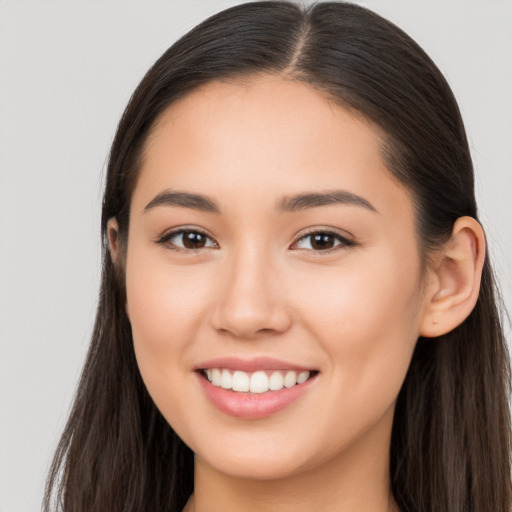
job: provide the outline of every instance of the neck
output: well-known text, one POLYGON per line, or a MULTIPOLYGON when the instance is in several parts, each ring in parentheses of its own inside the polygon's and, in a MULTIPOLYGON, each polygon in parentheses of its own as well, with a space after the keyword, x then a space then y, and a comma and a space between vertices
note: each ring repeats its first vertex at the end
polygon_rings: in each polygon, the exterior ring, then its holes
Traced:
POLYGON ((389 454, 391 423, 383 422, 382 429, 372 430, 346 450, 320 465, 279 479, 271 480, 240 478, 220 472, 200 457, 195 457, 195 492, 183 512, 226 512, 243 510, 245 512, 308 512, 312 510, 328 510, 334 512, 352 512, 357 509, 367 512, 398 512, 391 494, 389 476, 389 454))

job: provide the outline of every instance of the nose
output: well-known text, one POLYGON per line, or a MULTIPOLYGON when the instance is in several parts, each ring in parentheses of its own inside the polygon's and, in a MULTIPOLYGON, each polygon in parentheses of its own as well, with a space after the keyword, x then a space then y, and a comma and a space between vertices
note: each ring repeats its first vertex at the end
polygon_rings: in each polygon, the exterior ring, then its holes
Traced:
POLYGON ((227 333, 234 337, 242 339, 255 339, 285 332, 290 327, 292 319, 287 302, 286 291, 281 282, 277 265, 271 263, 268 256, 254 251, 247 250, 239 253, 236 257, 226 262, 223 271, 222 282, 212 316, 215 329, 225 334, 227 333))

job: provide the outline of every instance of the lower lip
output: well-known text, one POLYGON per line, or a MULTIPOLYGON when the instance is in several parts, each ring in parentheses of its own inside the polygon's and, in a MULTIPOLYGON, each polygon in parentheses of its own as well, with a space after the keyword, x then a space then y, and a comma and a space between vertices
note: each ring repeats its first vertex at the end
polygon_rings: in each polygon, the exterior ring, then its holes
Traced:
POLYGON ((309 378, 306 382, 276 391, 270 391, 263 393, 258 393, 252 394, 228 390, 218 386, 215 386, 200 373, 197 373, 200 384, 211 403, 221 411, 231 416, 244 419, 258 419, 267 417, 284 409, 307 392, 318 376, 317 374, 309 378))

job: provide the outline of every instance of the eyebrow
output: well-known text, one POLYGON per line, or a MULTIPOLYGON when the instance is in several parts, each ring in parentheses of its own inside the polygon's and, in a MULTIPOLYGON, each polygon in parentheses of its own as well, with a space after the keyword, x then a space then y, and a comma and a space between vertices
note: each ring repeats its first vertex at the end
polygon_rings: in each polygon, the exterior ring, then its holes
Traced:
MULTIPOLYGON (((377 212, 374 206, 367 200, 360 196, 345 190, 333 190, 324 192, 309 192, 286 196, 276 203, 276 209, 281 212, 286 213, 294 212, 317 207, 340 204, 359 206, 364 208, 373 212, 377 212)), ((219 204, 213 198, 203 195, 180 191, 165 190, 157 195, 148 203, 144 209, 145 212, 158 206, 183 207, 210 213, 221 214, 221 210, 219 204)))
POLYGON ((220 214, 221 212, 220 208, 217 202, 213 199, 203 195, 179 191, 174 191, 166 190, 156 196, 149 202, 143 210, 146 211, 159 206, 175 206, 188 208, 211 213, 220 214))
POLYGON ((277 205, 277 210, 285 212, 293 212, 316 207, 339 204, 360 206, 374 212, 378 212, 368 200, 360 196, 345 190, 332 190, 332 191, 309 193, 300 193, 295 195, 284 197, 277 205))

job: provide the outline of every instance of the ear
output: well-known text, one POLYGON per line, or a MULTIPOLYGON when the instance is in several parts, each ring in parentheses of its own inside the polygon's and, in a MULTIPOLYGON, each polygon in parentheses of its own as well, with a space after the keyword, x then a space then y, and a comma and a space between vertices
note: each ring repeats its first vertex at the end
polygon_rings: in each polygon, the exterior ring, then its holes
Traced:
POLYGON ((436 337, 448 333, 459 325, 469 316, 477 301, 479 293, 482 270, 485 257, 485 236, 482 228, 476 220, 470 217, 461 217, 455 222, 450 239, 433 259, 433 264, 430 269, 427 291, 424 301, 424 308, 420 326, 420 335, 424 337, 436 337))
POLYGON ((114 263, 117 263, 119 259, 119 226, 117 221, 115 217, 113 217, 108 220, 107 227, 107 233, 111 258, 114 263))

